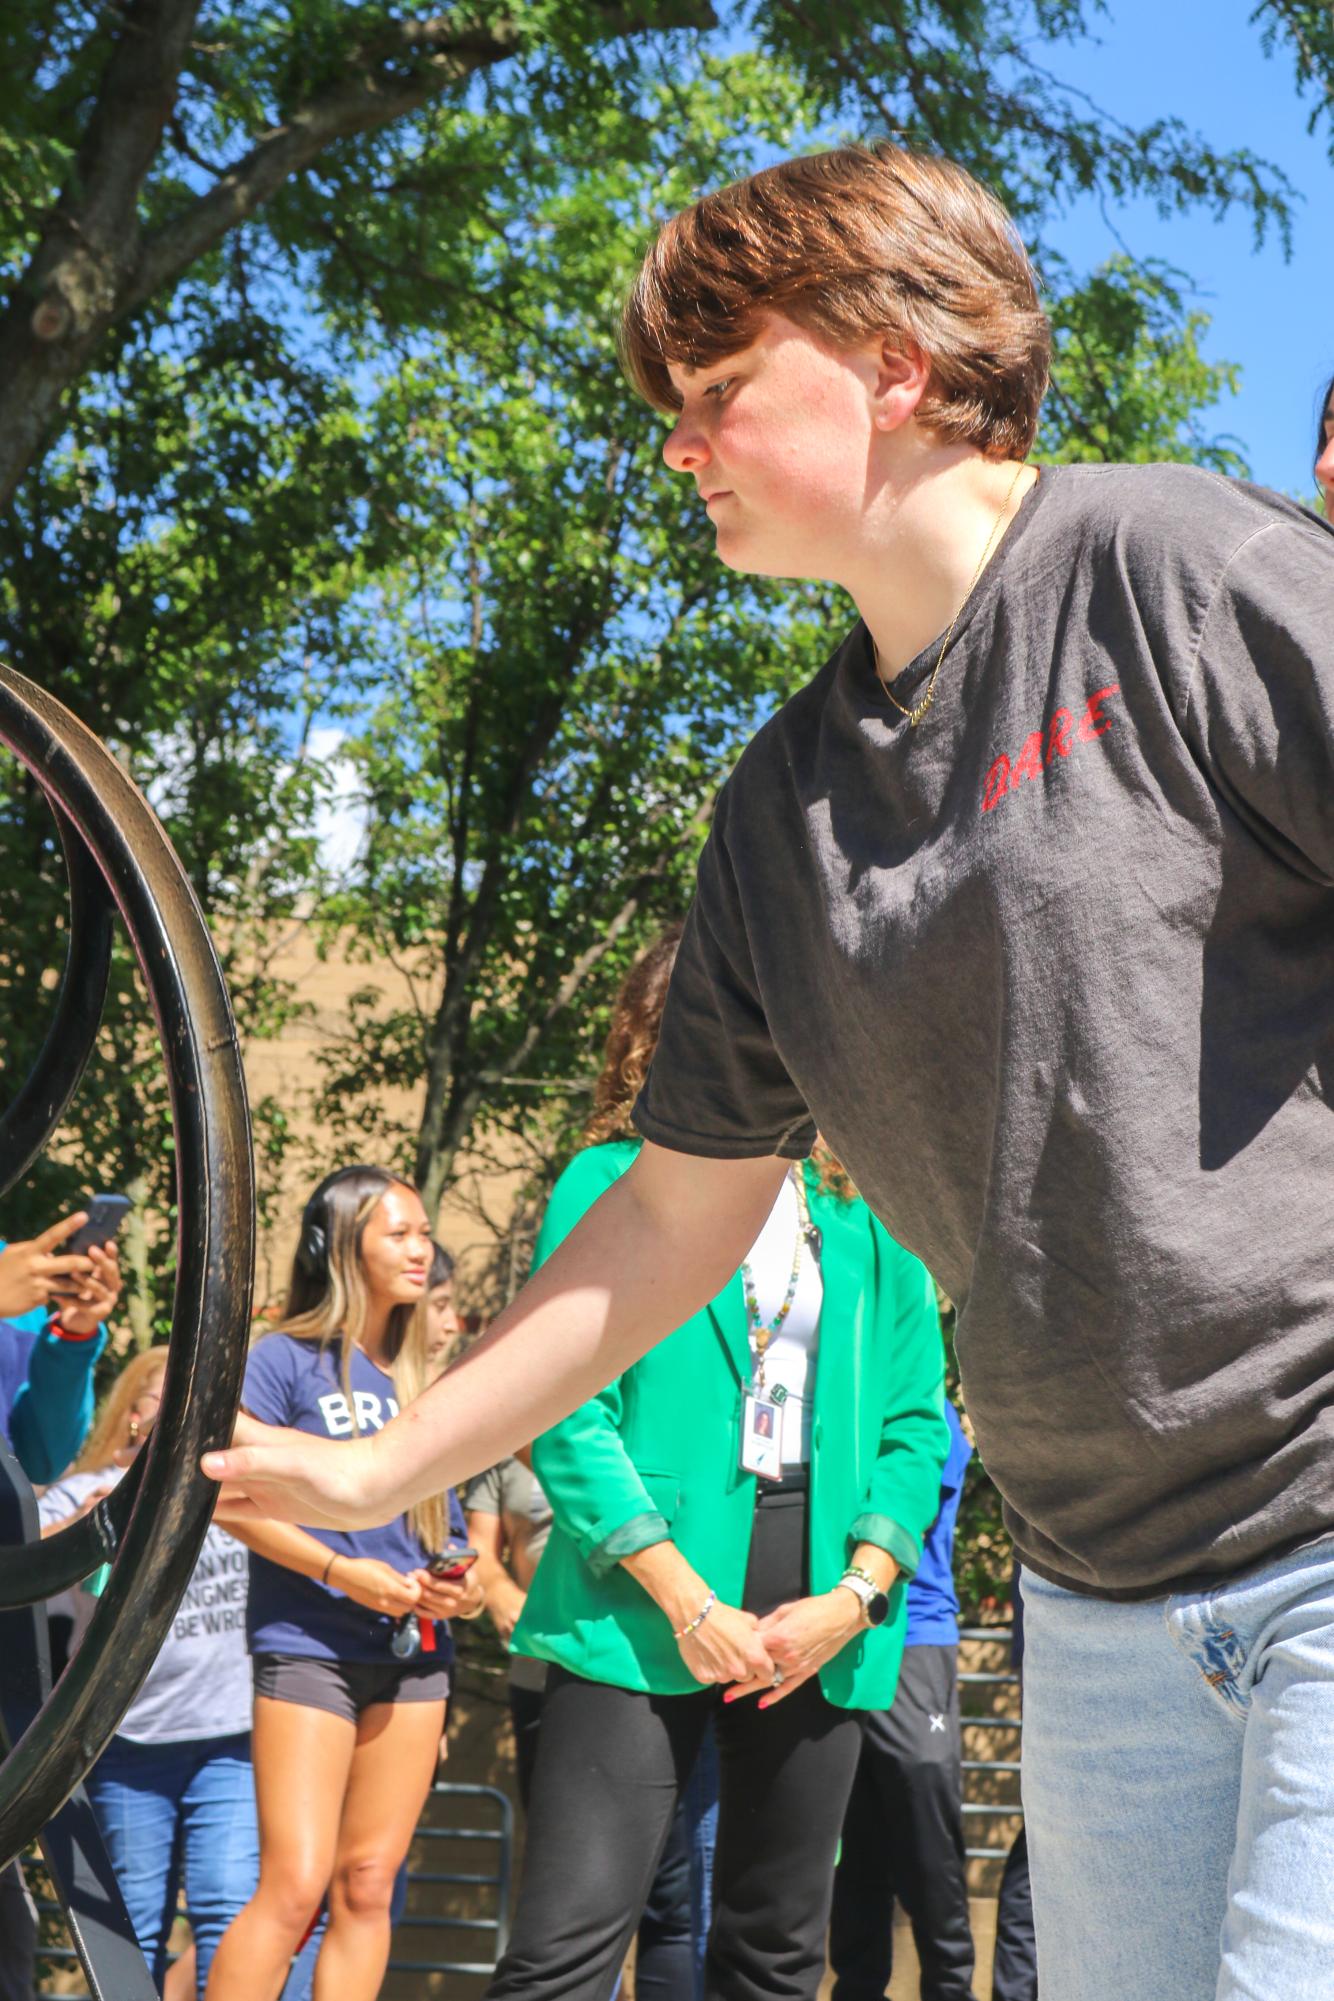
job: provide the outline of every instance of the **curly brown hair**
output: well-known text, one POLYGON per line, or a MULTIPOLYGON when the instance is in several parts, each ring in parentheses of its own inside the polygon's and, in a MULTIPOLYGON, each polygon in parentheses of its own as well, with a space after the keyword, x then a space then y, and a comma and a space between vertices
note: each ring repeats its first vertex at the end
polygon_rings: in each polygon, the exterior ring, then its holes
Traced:
MULTIPOLYGON (((590 1116, 584 1128, 584 1143, 590 1146, 621 1138, 636 1137, 631 1115, 656 1048, 671 975, 684 928, 679 921, 665 928, 627 975, 618 994, 590 1116)), ((810 1157, 825 1191, 843 1202, 856 1199, 857 1191, 846 1169, 818 1136, 810 1157)))
POLYGON ((625 977, 617 997, 591 1113, 583 1133, 586 1145, 600 1144, 615 1138, 634 1136, 630 1115, 646 1076, 657 1042, 670 979, 684 925, 679 920, 665 928, 625 977))

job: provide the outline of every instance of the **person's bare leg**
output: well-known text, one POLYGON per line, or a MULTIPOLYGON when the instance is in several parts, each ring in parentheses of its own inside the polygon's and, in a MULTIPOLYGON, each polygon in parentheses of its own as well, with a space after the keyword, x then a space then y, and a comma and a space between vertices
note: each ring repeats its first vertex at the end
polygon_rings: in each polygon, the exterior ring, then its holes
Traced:
POLYGON ((313 2001, 376 2001, 389 1955, 391 1902, 395 1877, 408 1848, 434 1776, 444 1716, 442 1701, 371 1706, 359 1717, 356 1750, 352 1759, 329 1894, 329 1922, 314 1973, 313 2001))
POLYGON ((167 1969, 163 1991, 163 2001, 192 2001, 196 1986, 196 1953, 193 1940, 167 1969))
POLYGON ((255 1698, 252 1741, 260 1840, 260 1878, 255 1894, 226 1931, 215 1955, 207 1988, 207 2001, 277 2001, 287 1976, 290 1960, 317 1910, 333 1871, 339 1823, 357 1741, 354 1723, 326 1711, 264 1697, 255 1698))

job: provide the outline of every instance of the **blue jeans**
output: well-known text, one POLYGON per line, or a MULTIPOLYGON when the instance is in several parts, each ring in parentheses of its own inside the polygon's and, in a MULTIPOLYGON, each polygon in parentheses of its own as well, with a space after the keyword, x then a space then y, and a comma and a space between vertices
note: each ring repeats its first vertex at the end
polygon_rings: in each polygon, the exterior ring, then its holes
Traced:
POLYGON ((1025 1626, 1023 1791, 1031 1866, 1042 2001, 1324 2001, 1334 1992, 1334 1537, 1197 1592, 1127 1604, 1082 1597, 1023 1573, 1025 1626))
POLYGON ((197 1994, 203 1996, 211 1960, 224 1930, 254 1892, 258 1877, 258 1839, 249 1732, 223 1738, 144 1745, 116 1735, 85 1782, 138 1939, 159 1991, 166 1975, 167 1949, 183 1872, 197 1952, 197 1994))
POLYGON ((713 1905, 712 1888, 719 1813, 720 1766, 715 1732, 711 1721, 702 1740, 700 1750, 682 1799, 690 1851, 692 1925, 693 2001, 703 2001, 705 1960, 713 1905))

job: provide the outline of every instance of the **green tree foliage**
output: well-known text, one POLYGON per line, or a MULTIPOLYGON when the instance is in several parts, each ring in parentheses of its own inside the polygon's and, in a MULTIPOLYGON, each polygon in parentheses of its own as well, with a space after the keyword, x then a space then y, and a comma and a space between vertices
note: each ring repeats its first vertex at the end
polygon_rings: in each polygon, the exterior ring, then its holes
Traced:
POLYGON ((1155 262, 1137 263, 1122 255, 1052 303, 1053 366, 1037 453, 1054 462, 1192 462, 1235 475, 1248 471, 1237 441, 1206 430, 1203 416, 1237 387, 1238 372, 1232 364, 1207 362, 1200 347, 1209 325, 1208 315, 1187 305, 1188 286, 1182 274, 1155 262))
POLYGON ((1334 158, 1334 11, 1326 0, 1261 0, 1250 17, 1261 29, 1261 41, 1267 55, 1285 50, 1293 59, 1297 85, 1307 112, 1307 127, 1314 133, 1323 123, 1331 153, 1334 158))

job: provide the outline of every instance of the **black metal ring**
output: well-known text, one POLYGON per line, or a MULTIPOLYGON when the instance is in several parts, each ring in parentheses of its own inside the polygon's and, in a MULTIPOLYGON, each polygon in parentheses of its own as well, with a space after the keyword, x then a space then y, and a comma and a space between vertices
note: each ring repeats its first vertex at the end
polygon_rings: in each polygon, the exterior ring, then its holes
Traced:
MULTIPOLYGON (((174 1126, 179 1243, 173 1321, 162 1403, 145 1452, 142 1479, 110 1577, 81 1646, 43 1709, 0 1767, 0 1866, 21 1850, 60 1806, 104 1748, 161 1646, 206 1534, 216 1490, 199 1472, 199 1454, 228 1441, 237 1407, 247 1345, 254 1260, 253 1178, 248 1111, 236 1031, 218 962, 188 879, 153 812, 104 745, 44 691, 9 669, 0 668, 0 734, 81 836, 115 899, 149 991, 166 1061, 174 1126)), ((31 1561, 26 1551, 0 1550, 0 1573, 31 1561)), ((78 1536, 82 1523, 51 1539, 78 1536)))
POLYGON ((108 887, 77 832, 58 809, 53 808, 67 870, 70 910, 66 959, 50 1030, 28 1078, 0 1120, 0 1196, 21 1179, 41 1152, 69 1104, 94 1045, 105 1002, 116 912, 108 887))
POLYGON ((8 1611, 47 1600, 74 1586, 103 1564, 115 1561, 138 1496, 146 1463, 146 1453, 140 1452, 114 1490, 73 1524, 31 1546, 0 1548, 0 1611, 8 1611))

